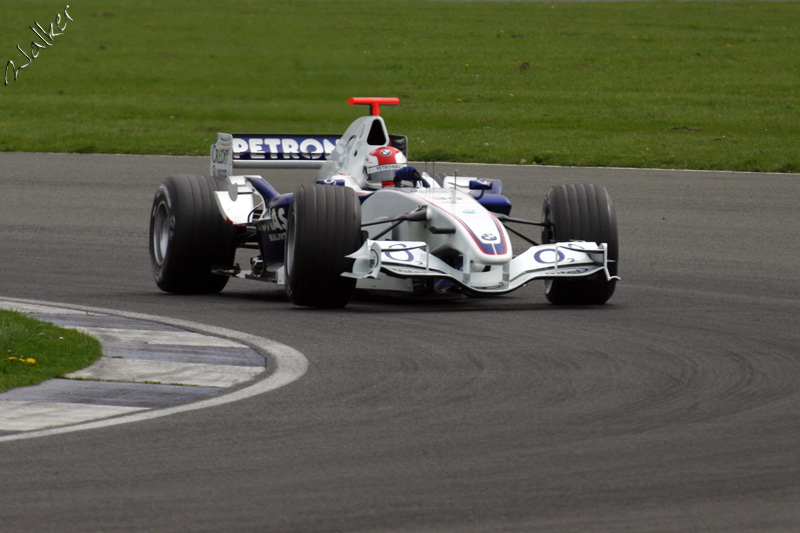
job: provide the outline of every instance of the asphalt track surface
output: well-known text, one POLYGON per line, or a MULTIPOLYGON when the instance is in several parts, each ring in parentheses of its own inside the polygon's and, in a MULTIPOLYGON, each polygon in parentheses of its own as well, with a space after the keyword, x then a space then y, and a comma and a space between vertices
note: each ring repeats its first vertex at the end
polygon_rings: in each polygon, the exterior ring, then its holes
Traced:
MULTIPOLYGON (((599 308, 557 308, 546 303, 540 283, 500 298, 420 302, 362 297, 340 312, 293 308, 276 286, 235 280, 220 295, 191 297, 160 294, 151 279, 147 248, 148 215, 154 189, 168 173, 206 173, 207 158, 0 153, 0 295, 106 308, 197 322, 269 338, 299 350, 310 361, 306 375, 285 387, 233 403, 127 424, 0 444, 0 529, 4 531, 560 531, 796 531, 800 522, 800 268, 797 255, 800 214, 800 175, 440 165, 435 170, 502 178, 516 216, 538 217, 546 188, 557 183, 596 182, 607 186, 617 206, 621 243, 620 283, 610 304, 599 308)), ((277 189, 289 192, 310 173, 268 173, 277 189)))

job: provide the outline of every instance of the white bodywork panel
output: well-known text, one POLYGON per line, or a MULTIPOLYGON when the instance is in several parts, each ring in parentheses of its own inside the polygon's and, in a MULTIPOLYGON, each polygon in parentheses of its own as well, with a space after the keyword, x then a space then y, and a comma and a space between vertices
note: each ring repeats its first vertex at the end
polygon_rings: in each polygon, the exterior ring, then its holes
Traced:
POLYGON ((264 204, 264 200, 260 194, 256 192, 243 176, 230 176, 228 191, 218 191, 214 193, 216 202, 219 209, 228 222, 237 225, 242 225, 254 222, 253 215, 259 208, 263 210, 264 204))
MULTIPOLYGON (((480 205, 472 196, 456 189, 434 188, 414 188, 384 189, 365 200, 362 206, 362 222, 369 222, 410 212, 420 206, 427 206, 427 220, 425 224, 404 224, 393 231, 393 240, 427 240, 434 250, 442 250, 445 246, 460 250, 476 262, 487 265, 506 263, 513 257, 511 243, 504 227, 493 214, 480 205), (451 229, 452 233, 435 233, 444 228, 451 229)), ((388 225, 369 226, 369 234, 373 237, 388 225)))

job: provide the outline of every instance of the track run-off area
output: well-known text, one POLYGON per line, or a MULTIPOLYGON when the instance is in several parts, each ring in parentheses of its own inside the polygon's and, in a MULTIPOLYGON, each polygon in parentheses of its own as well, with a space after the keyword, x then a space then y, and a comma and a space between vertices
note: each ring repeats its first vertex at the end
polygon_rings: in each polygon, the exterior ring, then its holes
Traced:
MULTIPOLYGON (((0 529, 11 531, 205 530, 288 531, 794 531, 800 523, 800 319, 800 273, 796 243, 800 227, 800 175, 777 174, 437 164, 435 171, 502 179, 515 216, 539 220, 546 189, 560 183, 597 183, 608 188, 618 213, 621 283, 604 307, 565 308, 548 305, 540 282, 499 298, 416 301, 360 295, 344 310, 322 311, 291 306, 280 287, 235 279, 217 296, 176 296, 159 292, 152 279, 147 248, 149 216, 154 190, 167 175, 208 173, 207 157, 1 153, 0 168, 0 296, 98 308, 198 324, 288 346, 308 359, 302 376, 281 387, 230 402, 129 423, 0 443, 0 529)), ((282 193, 313 178, 313 171, 269 171, 263 175, 282 193)))

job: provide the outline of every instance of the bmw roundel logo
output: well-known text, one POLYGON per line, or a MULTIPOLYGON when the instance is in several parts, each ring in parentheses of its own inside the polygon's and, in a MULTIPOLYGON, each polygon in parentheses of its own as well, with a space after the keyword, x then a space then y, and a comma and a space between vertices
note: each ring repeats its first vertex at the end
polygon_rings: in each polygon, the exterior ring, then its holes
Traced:
POLYGON ((481 238, 484 240, 489 241, 493 241, 497 239, 497 237, 495 234, 485 233, 487 234, 483 234, 481 238))
POLYGON ((388 156, 392 153, 390 149, 386 148, 382 150, 381 149, 380 155, 383 156, 388 156))

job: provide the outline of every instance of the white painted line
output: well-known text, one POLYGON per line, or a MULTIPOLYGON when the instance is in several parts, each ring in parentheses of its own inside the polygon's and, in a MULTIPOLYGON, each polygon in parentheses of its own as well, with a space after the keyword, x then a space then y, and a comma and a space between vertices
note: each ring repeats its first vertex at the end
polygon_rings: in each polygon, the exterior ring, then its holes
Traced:
POLYGON ((52 307, 44 305, 28 303, 22 303, 18 301, 0 300, 0 309, 3 309, 15 311, 22 313, 35 314, 51 314, 74 315, 87 315, 86 311, 56 307, 52 307))
POLYGON ((85 327, 81 326, 72 328, 97 338, 102 342, 125 342, 155 345, 174 345, 224 347, 247 347, 240 343, 224 338, 187 331, 163 331, 94 327, 85 327))
MULTIPOLYGON (((800 176, 798 173, 771 172, 751 171, 739 171, 719 169, 690 169, 629 167, 603 167, 581 166, 542 165, 533 163, 519 164, 512 163, 500 164, 473 162, 443 162, 436 161, 435 165, 469 166, 494 167, 509 167, 527 170, 529 169, 534 170, 538 168, 561 169, 568 171, 573 169, 584 170, 617 170, 628 171, 661 172, 722 173, 763 176, 764 175, 784 176, 790 179, 800 176)), ((431 162, 417 161, 410 161, 418 168, 426 164, 431 164, 431 162)))
POLYGON ((70 403, 20 401, 0 400, 0 431, 29 431, 84 422, 142 411, 144 408, 70 403))
POLYGON ((255 379, 260 374, 266 371, 264 367, 206 364, 202 363, 190 363, 103 357, 89 367, 66 375, 69 379, 86 379, 106 381, 144 382, 168 384, 220 387, 229 387, 255 379))
MULTIPOLYGON (((85 430, 103 428, 119 424, 143 421, 239 401, 274 390, 291 383, 304 375, 308 367, 308 361, 302 353, 290 347, 265 338, 219 327, 213 327, 189 321, 148 315, 81 306, 68 306, 69 308, 91 313, 107 314, 140 320, 146 320, 227 338, 249 346, 264 354, 269 356, 274 370, 264 379, 255 382, 251 385, 226 394, 175 407, 155 410, 146 410, 119 417, 91 421, 70 426, 24 432, 0 437, 0 443, 85 430)), ((21 303, 48 306, 49 302, 0 298, 0 303, 10 301, 21 303)), ((52 304, 57 307, 66 304, 52 304)))

